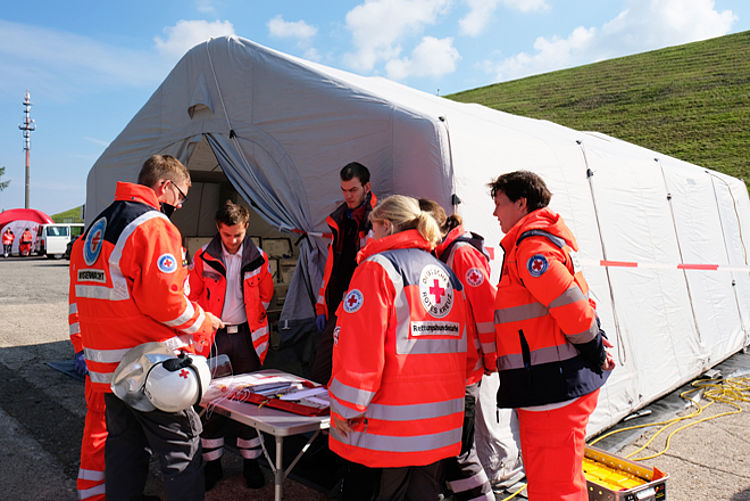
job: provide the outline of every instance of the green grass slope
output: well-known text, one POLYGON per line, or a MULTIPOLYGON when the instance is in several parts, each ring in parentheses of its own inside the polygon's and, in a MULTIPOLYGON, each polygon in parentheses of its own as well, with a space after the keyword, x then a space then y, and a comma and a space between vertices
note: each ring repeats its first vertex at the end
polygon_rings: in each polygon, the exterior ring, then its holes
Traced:
POLYGON ((677 46, 492 85, 447 96, 457 101, 473 102, 514 114, 547 120, 579 130, 599 131, 629 142, 699 165, 750 181, 750 31, 713 39, 677 46))
POLYGON ((82 206, 79 206, 50 216, 53 221, 57 223, 76 223, 83 222, 82 215, 82 206))

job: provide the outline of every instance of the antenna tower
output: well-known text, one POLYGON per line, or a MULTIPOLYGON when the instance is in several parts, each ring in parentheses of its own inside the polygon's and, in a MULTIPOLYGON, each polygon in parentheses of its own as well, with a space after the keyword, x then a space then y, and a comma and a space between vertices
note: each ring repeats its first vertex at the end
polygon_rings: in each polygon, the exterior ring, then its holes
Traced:
POLYGON ((31 132, 35 130, 34 120, 30 116, 30 109, 32 105, 30 98, 30 94, 27 88, 24 103, 24 122, 18 126, 23 132, 25 156, 25 207, 26 209, 30 208, 30 198, 29 194, 30 188, 30 152, 31 146, 30 144, 31 132))

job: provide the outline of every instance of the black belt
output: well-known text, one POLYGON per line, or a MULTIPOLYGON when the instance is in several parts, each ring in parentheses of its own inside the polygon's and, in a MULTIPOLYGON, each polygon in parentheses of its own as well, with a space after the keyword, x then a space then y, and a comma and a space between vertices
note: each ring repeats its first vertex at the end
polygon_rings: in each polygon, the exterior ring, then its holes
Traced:
POLYGON ((235 334, 239 332, 243 327, 247 327, 248 326, 247 322, 243 322, 245 323, 232 325, 227 325, 226 324, 224 328, 218 328, 217 333, 235 334))

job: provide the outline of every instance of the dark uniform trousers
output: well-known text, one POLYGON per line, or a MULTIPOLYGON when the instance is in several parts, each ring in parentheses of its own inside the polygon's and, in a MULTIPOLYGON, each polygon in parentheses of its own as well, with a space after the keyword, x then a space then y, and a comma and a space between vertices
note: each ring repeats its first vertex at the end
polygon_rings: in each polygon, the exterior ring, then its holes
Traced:
POLYGON ((107 500, 125 500, 140 499, 147 479, 149 462, 149 451, 158 458, 168 501, 204 500, 204 481, 200 443, 201 424, 197 412, 191 407, 178 413, 169 413, 158 410, 143 412, 133 409, 113 394, 107 392, 105 396, 106 408, 106 422, 108 434, 105 447, 105 479, 107 500))

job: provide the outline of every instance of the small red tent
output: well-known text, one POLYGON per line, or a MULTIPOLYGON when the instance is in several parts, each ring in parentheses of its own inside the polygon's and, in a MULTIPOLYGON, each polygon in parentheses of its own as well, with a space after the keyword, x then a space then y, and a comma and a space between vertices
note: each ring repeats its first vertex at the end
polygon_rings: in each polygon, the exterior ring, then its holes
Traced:
POLYGON ((0 213, 0 233, 5 231, 6 226, 10 228, 17 237, 13 242, 12 253, 17 254, 21 235, 26 227, 28 227, 36 240, 37 231, 40 224, 52 224, 55 222, 45 213, 36 209, 28 209, 18 208, 6 210, 0 213))

